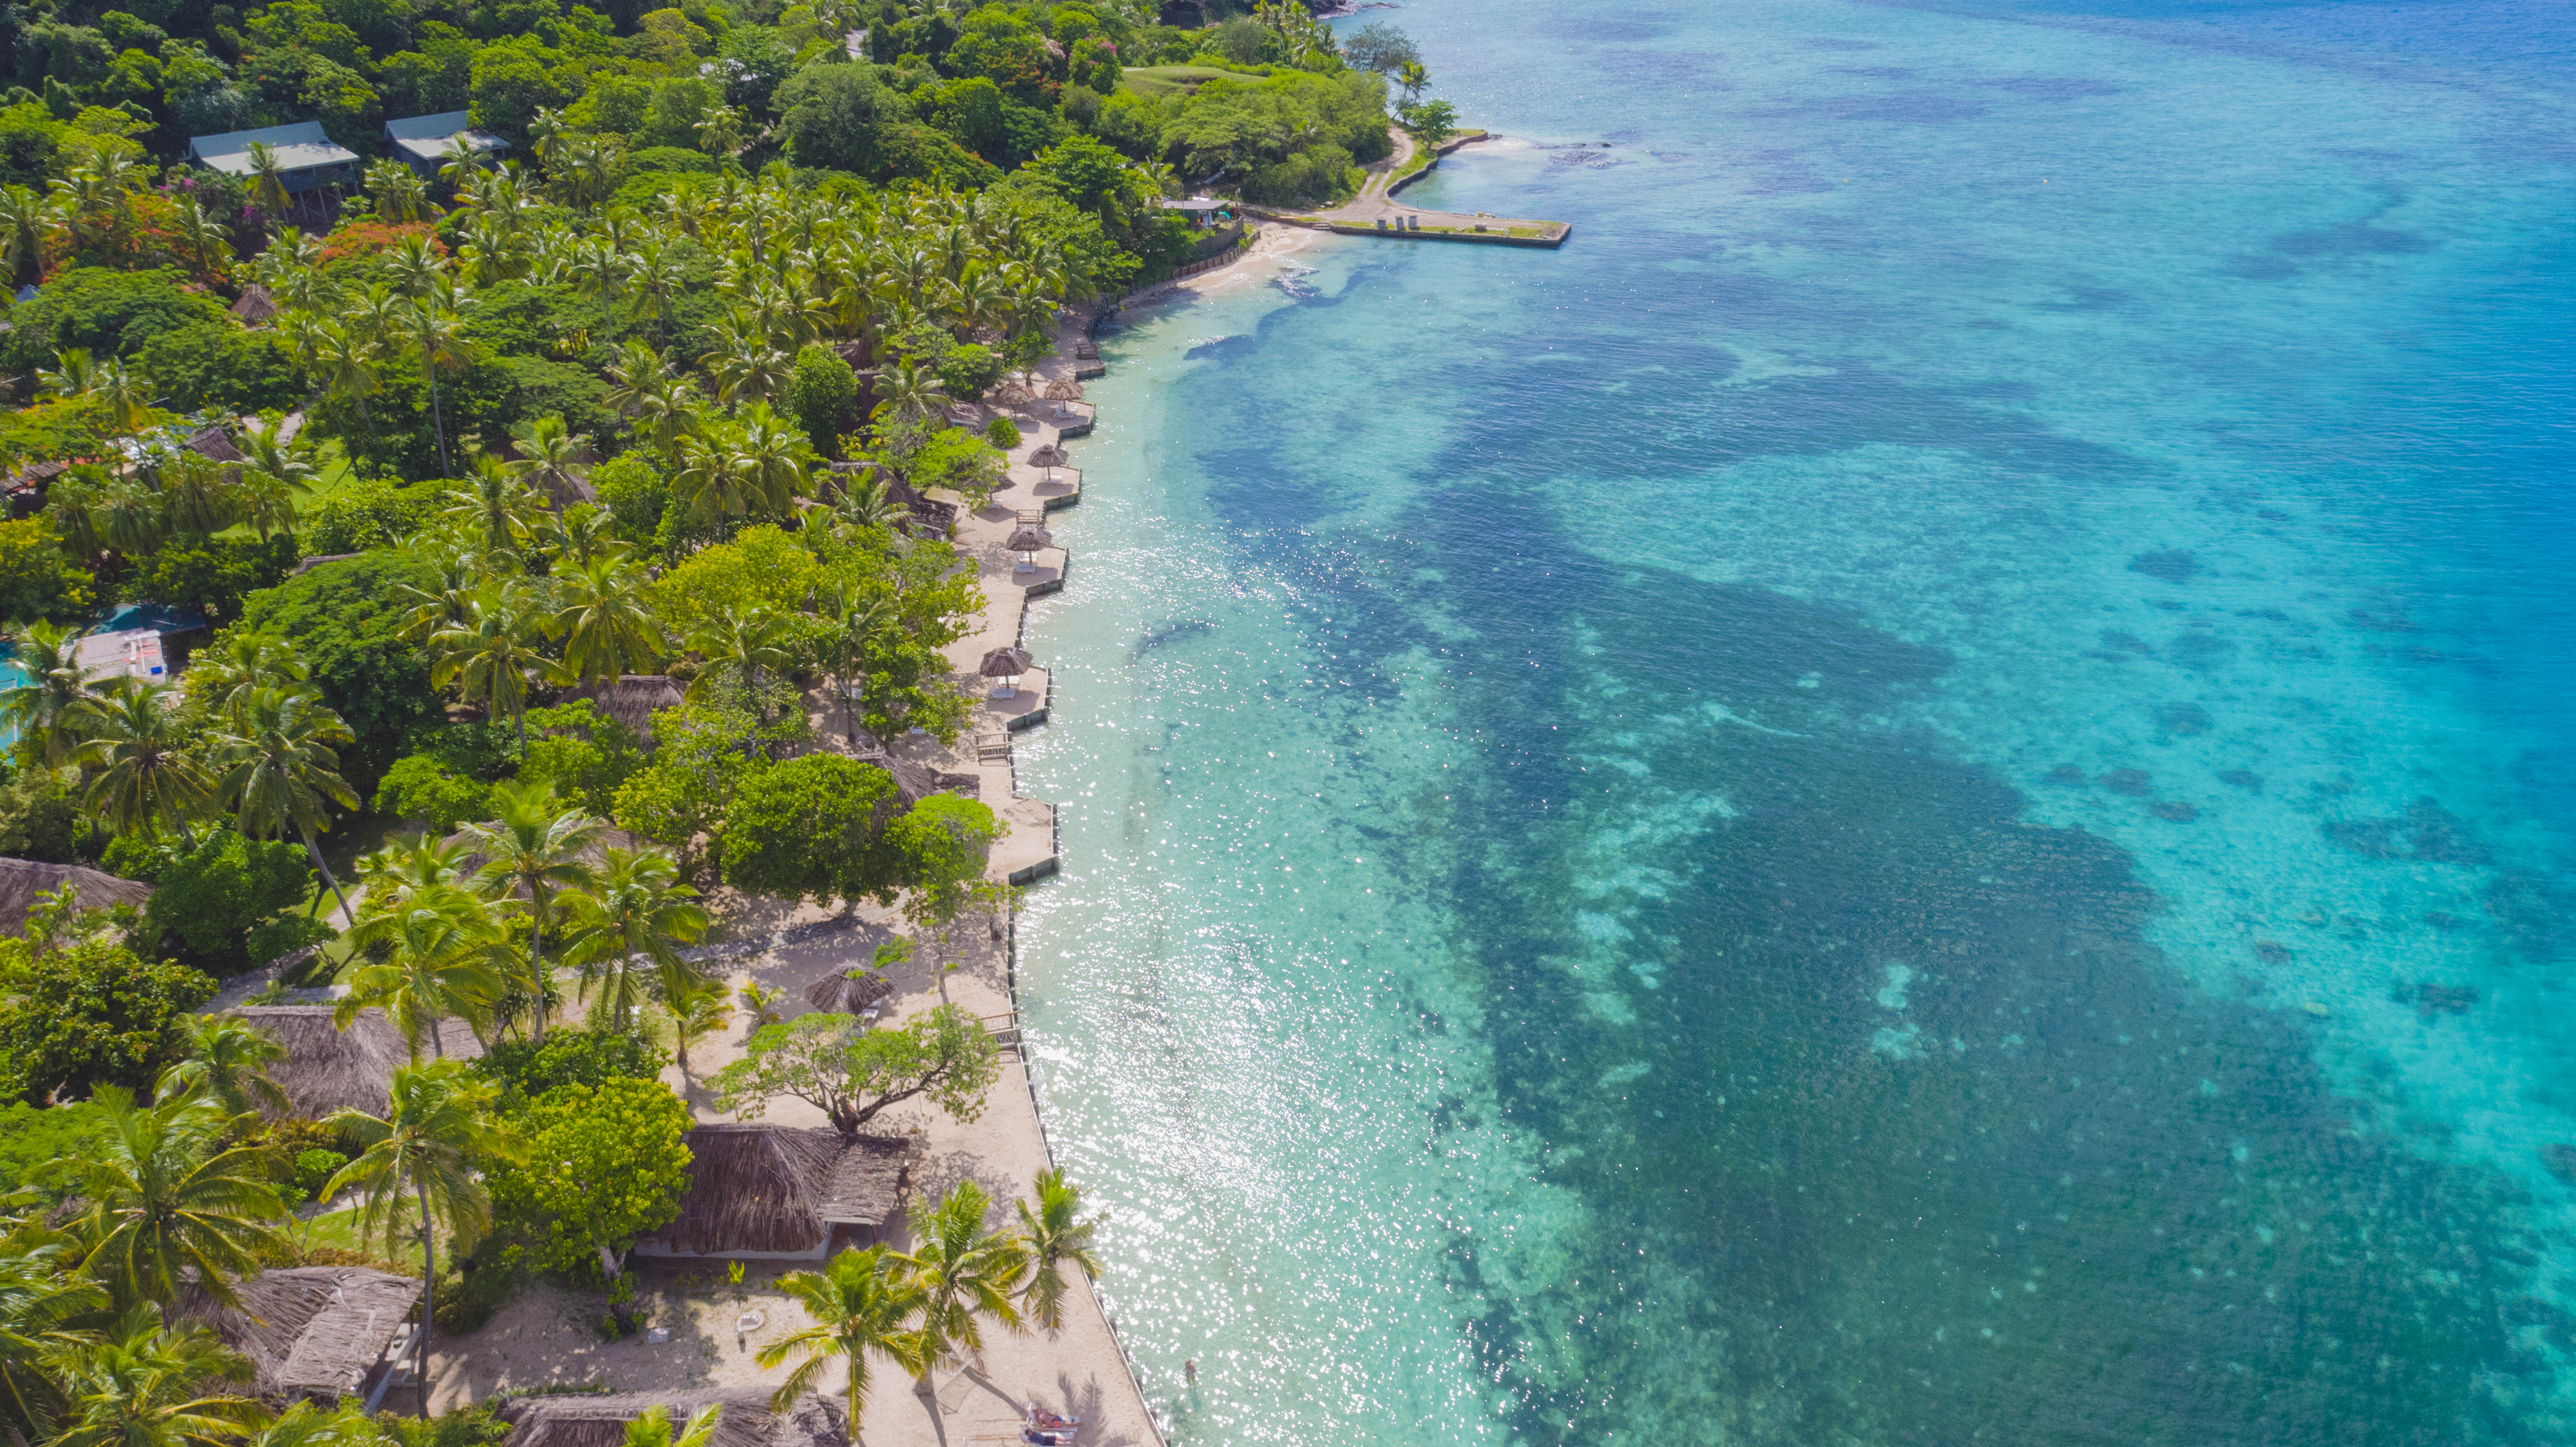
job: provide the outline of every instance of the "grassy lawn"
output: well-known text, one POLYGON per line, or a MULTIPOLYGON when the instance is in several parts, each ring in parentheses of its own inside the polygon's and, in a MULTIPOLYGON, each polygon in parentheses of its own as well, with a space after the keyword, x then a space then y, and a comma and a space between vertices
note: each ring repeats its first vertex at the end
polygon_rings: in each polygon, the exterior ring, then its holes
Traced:
MULTIPOLYGON (((1428 168, 1436 158, 1437 152, 1417 145, 1413 153, 1404 164, 1388 176, 1388 187, 1390 191, 1395 184, 1428 168)), ((1455 141, 1482 139, 1487 133, 1480 129, 1461 130, 1450 140, 1455 141)))
POLYGON ((1158 97, 1175 93, 1192 92, 1207 81, 1219 79, 1258 82, 1264 77, 1214 67, 1187 65, 1170 65, 1127 69, 1122 73, 1121 88, 1149 97, 1158 97))

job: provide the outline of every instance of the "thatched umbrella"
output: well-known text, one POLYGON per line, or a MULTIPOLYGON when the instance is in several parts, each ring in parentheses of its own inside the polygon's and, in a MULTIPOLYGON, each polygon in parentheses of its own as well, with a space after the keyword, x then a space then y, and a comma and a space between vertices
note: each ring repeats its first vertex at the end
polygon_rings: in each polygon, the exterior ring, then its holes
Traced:
POLYGON ((896 988, 883 974, 861 968, 828 975, 809 988, 806 998, 817 1010, 829 1013, 854 1015, 897 993, 896 988))
POLYGON ((1045 398, 1056 403, 1056 416, 1061 417, 1066 414, 1062 403, 1083 400, 1083 390, 1079 383, 1069 378, 1061 378, 1049 384, 1044 393, 1045 398))
POLYGON ((1002 686, 996 696, 1004 698, 1016 698, 1018 678, 1033 667, 1033 656, 1024 649, 1014 646, 1005 646, 990 651, 984 656, 979 672, 982 677, 1002 679, 1002 686))
POLYGON ((1042 480, 1050 480, 1053 466, 1069 465, 1069 455, 1060 445, 1049 443, 1041 446, 1031 452, 1025 462, 1042 468, 1042 480))
POLYGON ((1004 383, 993 395, 993 399, 1002 406, 1010 408, 1023 407, 1036 400, 1036 394, 1022 381, 1014 379, 1004 383))
POLYGON ((1012 533, 1004 545, 1010 550, 1022 554, 1016 570, 1033 570, 1036 566, 1035 553, 1054 546, 1051 533, 1043 527, 1024 526, 1012 533))

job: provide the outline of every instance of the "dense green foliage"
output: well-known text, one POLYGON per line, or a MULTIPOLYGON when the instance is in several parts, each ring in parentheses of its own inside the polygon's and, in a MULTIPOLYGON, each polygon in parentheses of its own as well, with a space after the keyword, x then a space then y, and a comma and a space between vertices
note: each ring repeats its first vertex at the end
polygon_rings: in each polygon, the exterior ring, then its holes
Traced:
POLYGON ((597 1270, 614 1276, 614 1263, 638 1236, 674 1219, 689 1182, 690 1151, 682 1139, 692 1123, 688 1107, 660 1083, 612 1074, 595 1085, 562 1084, 531 1100, 513 1121, 528 1144, 527 1168, 500 1174, 493 1183, 496 1216, 534 1238, 538 1262, 551 1271, 585 1275, 597 1270))
POLYGON ((106 1084, 141 1090, 181 1054, 176 1022, 215 992, 212 978, 185 965, 148 959, 102 932, 63 942, 62 947, 42 953, 24 939, 0 939, 0 1099, 77 1099, 106 1084))
POLYGON ((612 1030, 576 1030, 551 1032, 544 1041, 506 1041, 495 1044, 473 1067, 523 1098, 534 1099, 565 1086, 599 1087, 612 1080, 655 1081, 671 1059, 668 1053, 630 1033, 612 1030))
POLYGON ((195 849, 174 848, 155 871, 156 891, 144 910, 147 923, 182 942, 193 961, 214 974, 232 973, 267 960, 251 958, 247 946, 251 930, 279 912, 301 906, 309 895, 311 874, 303 849, 292 843, 247 840, 235 830, 218 828, 201 835, 195 849))

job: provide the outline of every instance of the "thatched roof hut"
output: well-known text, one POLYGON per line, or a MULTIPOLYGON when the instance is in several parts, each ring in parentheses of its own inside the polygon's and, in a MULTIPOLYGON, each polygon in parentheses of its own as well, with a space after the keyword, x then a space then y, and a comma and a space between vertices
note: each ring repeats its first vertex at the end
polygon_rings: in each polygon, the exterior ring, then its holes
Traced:
POLYGON ((208 425, 198 429, 182 444, 189 450, 219 463, 239 463, 248 459, 234 444, 225 429, 216 425, 208 425))
POLYGON ((692 1153, 691 1184, 676 1220, 636 1246, 641 1255, 818 1258, 829 1254, 842 1227, 865 1228, 851 1234, 873 1242, 878 1229, 897 1218, 910 1167, 921 1147, 909 1137, 845 1136, 828 1129, 794 1128, 755 1122, 701 1125, 684 1137, 692 1153))
POLYGON ((862 968, 827 975, 808 989, 806 999, 816 1009, 827 1013, 854 1014, 896 994, 896 987, 885 976, 875 971, 862 968))
POLYGON ((231 309, 233 314, 247 325, 256 326, 272 319, 283 310, 264 286, 253 284, 245 288, 242 295, 231 309))
POLYGON ((652 715, 659 710, 680 705, 685 694, 681 686, 667 675, 629 675, 623 675, 613 684, 588 683, 569 691, 567 698, 590 700, 601 713, 635 733, 639 741, 649 747, 652 741, 652 715))
MULTIPOLYGON (((327 1005, 246 1006, 233 1013, 275 1038, 287 1054, 270 1069, 271 1079, 285 1092, 293 1117, 317 1119, 344 1107, 379 1115, 388 1107, 391 1073, 412 1060, 405 1039, 389 1018, 375 1008, 361 1011, 344 1031, 333 1024, 334 1007, 327 1005)), ((484 1050, 465 1022, 450 1018, 440 1023, 440 1044, 448 1058, 477 1058, 484 1050)))
POLYGON ((151 885, 80 866, 56 864, 12 858, 0 858, 0 929, 12 935, 20 933, 39 896, 71 885, 83 909, 103 909, 118 904, 142 905, 153 892, 151 885))
POLYGON ((241 1309, 228 1308, 193 1290, 172 1307, 173 1324, 205 1325, 253 1364, 255 1394, 274 1401, 308 1398, 325 1401, 361 1395, 369 1377, 396 1341, 422 1293, 421 1280, 355 1265, 274 1269, 236 1283, 241 1309))
POLYGON ((747 1386, 722 1389, 519 1396, 500 1403, 496 1415, 512 1426, 511 1447, 623 1447, 626 1425, 654 1406, 664 1406, 676 1427, 705 1405, 721 1403, 712 1447, 847 1447, 846 1419, 840 1407, 825 1396, 801 1396, 786 1413, 772 1413, 766 1387, 747 1386))

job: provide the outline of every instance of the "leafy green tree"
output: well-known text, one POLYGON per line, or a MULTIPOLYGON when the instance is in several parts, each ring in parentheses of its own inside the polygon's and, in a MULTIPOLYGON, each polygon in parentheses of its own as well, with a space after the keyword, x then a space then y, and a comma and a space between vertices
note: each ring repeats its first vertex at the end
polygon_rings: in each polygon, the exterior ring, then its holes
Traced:
MULTIPOLYGON (((528 1157, 521 1138, 492 1119, 498 1089, 452 1060, 397 1068, 390 1083, 387 1113, 380 1119, 352 1109, 335 1112, 325 1123, 361 1146, 361 1153, 332 1177, 321 1191, 325 1202, 350 1189, 362 1193, 356 1216, 361 1237, 381 1241, 389 1253, 402 1252, 407 1222, 419 1230, 424 1279, 423 1326, 414 1339, 419 1352, 414 1373, 422 1385, 422 1409, 426 1416, 429 1342, 437 1276, 433 1227, 444 1225, 460 1251, 469 1251, 491 1221, 491 1202, 479 1167, 513 1165, 528 1157)), ((502 1179, 516 1178, 519 1172, 495 1172, 502 1179)))
POLYGON ((1101 1268, 1094 1251, 1095 1223, 1081 1219, 1082 1194, 1059 1169, 1048 1169, 1035 1178, 1037 1202, 1034 1210, 1026 1199, 1014 1203, 1020 1223, 1019 1244, 1030 1265, 1029 1279, 1019 1293, 1027 1321, 1051 1333, 1061 1329, 1062 1305, 1068 1287, 1062 1272, 1069 1266, 1093 1277, 1101 1268))
POLYGON ((274 1226, 288 1211, 270 1182, 272 1164, 264 1148, 230 1140, 234 1117, 210 1096, 191 1094, 146 1107, 121 1086, 101 1086, 94 1098, 107 1128, 96 1155, 64 1163, 63 1169, 76 1173, 87 1208, 74 1231, 83 1248, 82 1268, 109 1289, 122 1307, 169 1301, 188 1283, 226 1305, 238 1305, 233 1280, 258 1273, 260 1255, 284 1249, 274 1226))
POLYGON ((175 935, 195 957, 227 973, 262 962, 246 959, 245 944, 249 931, 265 919, 305 902, 312 878, 304 850, 291 843, 250 840, 229 827, 209 831, 195 846, 175 853, 161 868, 155 893, 145 908, 145 919, 159 932, 175 935))
POLYGON ((640 546, 652 541, 669 501, 669 488, 659 472, 633 451, 596 467, 589 478, 603 506, 609 510, 619 536, 640 546))
POLYGON ((773 97, 781 115, 779 133, 797 165, 846 172, 871 180, 883 180, 897 168, 901 146, 898 130, 915 120, 906 98, 884 86, 872 68, 854 65, 813 65, 802 69, 777 88, 773 97))
POLYGON ((659 1082, 613 1077, 596 1086, 564 1085, 532 1101, 518 1121, 528 1143, 527 1168, 496 1179, 496 1202, 505 1218, 521 1224, 538 1239, 537 1257, 548 1270, 586 1274, 594 1265, 611 1284, 623 1274, 623 1256, 637 1238, 677 1218, 689 1184, 692 1155, 684 1140, 692 1121, 686 1104, 659 1082))
POLYGON ((999 1076, 998 1051, 980 1022, 959 1007, 944 1004, 895 1028, 862 1029, 853 1016, 815 1013, 760 1028, 747 1043, 746 1055, 710 1077, 719 1107, 746 1119, 757 1118, 774 1098, 801 1099, 823 1111, 835 1129, 850 1134, 893 1104, 922 1097, 961 1123, 980 1117, 984 1093, 999 1076))
POLYGON ((10 313, 11 329, 0 337, 0 367, 22 374, 53 364, 59 352, 82 348, 102 359, 134 356, 153 336, 196 326, 232 324, 219 303, 186 288, 190 279, 179 269, 127 271, 95 266, 73 266, 51 277, 34 297, 17 304, 10 313))
POLYGON ((472 1068, 506 1087, 518 1101, 534 1099, 566 1086, 598 1087, 611 1080, 656 1081, 670 1057, 640 1037, 620 1029, 576 1029, 556 1031, 544 1041, 499 1041, 472 1068))
POLYGON ((163 1329, 159 1307, 148 1301, 127 1312, 114 1330, 99 1340, 68 1344, 50 1356, 50 1366, 61 1380, 66 1403, 51 1447, 215 1447, 241 1441, 269 1420, 268 1410, 254 1398, 220 1390, 219 1383, 251 1381, 252 1365, 206 1328, 163 1329))
POLYGON ((402 738, 416 727, 442 720, 444 702, 432 679, 428 654, 401 636, 408 612, 402 589, 435 585, 429 564, 401 552, 371 552, 356 558, 324 563, 246 601, 242 620, 223 636, 264 637, 291 647, 330 706, 360 738, 353 778, 372 789, 374 775, 402 751, 402 738))
POLYGON ((756 1358, 763 1370, 771 1370, 795 1357, 796 1365, 771 1397, 772 1411, 783 1411, 818 1385, 826 1369, 836 1360, 846 1368, 846 1420, 854 1447, 871 1385, 870 1358, 882 1357, 907 1374, 927 1373, 932 1360, 921 1332, 905 1324, 925 1306, 926 1294, 913 1275, 883 1246, 841 1251, 822 1272, 797 1271, 780 1278, 779 1288, 803 1307, 812 1324, 762 1346, 756 1358))
POLYGON ((746 778, 727 816, 727 828, 721 845, 726 882, 746 891, 792 899, 836 897, 852 901, 871 895, 890 900, 897 882, 881 841, 898 807, 894 780, 883 768, 838 754, 815 753, 777 765, 746 778))
POLYGON ((377 813, 419 823, 441 836, 453 832, 463 823, 491 816, 492 785, 447 771, 433 755, 414 754, 398 760, 380 779, 371 804, 377 813))
POLYGON ((743 779, 770 765, 769 753, 802 735, 803 719, 795 718, 764 725, 743 709, 726 703, 688 704, 655 714, 653 761, 616 788, 614 817, 619 827, 674 849, 684 875, 688 877, 699 837, 720 832, 743 779))
POLYGON ((85 616, 96 597, 96 579, 68 558, 49 518, 39 516, 0 523, 0 620, 37 620, 85 616))
POLYGON ((71 940, 47 952, 23 939, 0 939, 0 1098, 72 1099, 110 1085, 142 1090, 185 1051, 180 1019, 215 993, 215 980, 187 966, 146 959, 102 934, 109 917, 99 912, 84 920, 71 940))
POLYGON ((798 353, 790 379, 786 408, 803 429, 814 452, 825 457, 840 457, 840 435, 854 420, 854 406, 859 391, 856 375, 849 363, 830 349, 810 344, 798 353))
POLYGON ((643 750, 633 732, 613 718, 601 713, 590 699, 576 699, 568 703, 529 711, 526 716, 531 732, 528 748, 518 762, 517 776, 522 783, 550 783, 557 793, 596 816, 611 816, 615 791, 644 764, 643 750))
POLYGON ((1410 102, 1398 108, 1399 121, 1417 144, 1427 149, 1435 148, 1458 133, 1456 108, 1447 101, 1435 99, 1427 101, 1410 102))
POLYGON ((171 409, 186 412, 205 410, 242 414, 295 406, 307 394, 307 377, 290 344, 274 333, 253 333, 229 322, 200 321, 150 335, 136 350, 135 363, 171 409))

